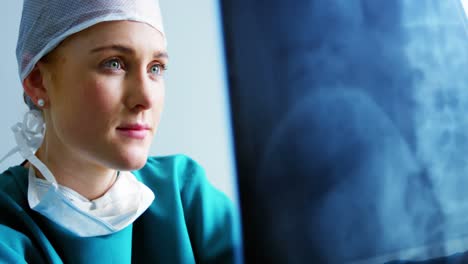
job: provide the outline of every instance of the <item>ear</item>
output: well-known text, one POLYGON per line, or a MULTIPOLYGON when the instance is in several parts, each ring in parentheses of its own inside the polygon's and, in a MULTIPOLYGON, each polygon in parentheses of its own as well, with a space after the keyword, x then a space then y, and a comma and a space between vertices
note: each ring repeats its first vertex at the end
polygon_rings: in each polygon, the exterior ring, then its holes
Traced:
POLYGON ((23 83, 24 92, 29 96, 38 108, 44 108, 48 103, 48 95, 44 80, 44 68, 36 64, 34 68, 24 80, 23 83), (45 104, 43 106, 39 106, 38 101, 40 99, 44 100, 45 104))

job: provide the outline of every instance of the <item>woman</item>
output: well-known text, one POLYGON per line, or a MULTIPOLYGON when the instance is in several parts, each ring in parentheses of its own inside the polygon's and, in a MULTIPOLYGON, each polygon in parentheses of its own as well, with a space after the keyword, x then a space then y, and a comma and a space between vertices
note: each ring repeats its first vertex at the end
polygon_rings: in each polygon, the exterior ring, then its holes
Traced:
POLYGON ((131 263, 185 263, 234 262, 238 240, 237 222, 228 199, 208 183, 201 168, 186 156, 148 157, 148 151, 159 121, 164 101, 164 73, 168 59, 164 32, 158 3, 153 0, 25 0, 17 49, 17 56, 26 102, 31 110, 26 115, 24 121, 13 128, 18 146, 14 151, 18 151, 26 160, 23 164, 7 169, 0 178, 0 262, 5 263, 131 263))

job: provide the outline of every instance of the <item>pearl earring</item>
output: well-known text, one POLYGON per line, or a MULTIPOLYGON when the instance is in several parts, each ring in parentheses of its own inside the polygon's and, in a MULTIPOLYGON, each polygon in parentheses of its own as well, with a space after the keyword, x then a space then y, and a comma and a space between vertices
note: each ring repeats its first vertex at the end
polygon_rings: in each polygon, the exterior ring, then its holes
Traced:
POLYGON ((40 107, 44 107, 45 103, 46 102, 42 99, 39 99, 38 102, 37 102, 40 107))

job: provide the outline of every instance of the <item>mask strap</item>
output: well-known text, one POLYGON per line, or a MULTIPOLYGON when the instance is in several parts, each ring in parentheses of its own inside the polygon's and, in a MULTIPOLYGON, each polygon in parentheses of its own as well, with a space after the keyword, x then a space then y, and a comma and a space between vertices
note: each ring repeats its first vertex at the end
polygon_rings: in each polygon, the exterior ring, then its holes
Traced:
POLYGON ((7 153, 0 161, 1 162, 15 153, 19 152, 23 158, 27 160, 39 170, 47 181, 51 182, 53 185, 57 186, 57 183, 53 175, 47 167, 35 156, 33 151, 36 151, 42 143, 45 131, 45 125, 40 111, 34 110, 29 110, 24 116, 23 123, 19 122, 11 128, 14 134, 17 146, 7 153))

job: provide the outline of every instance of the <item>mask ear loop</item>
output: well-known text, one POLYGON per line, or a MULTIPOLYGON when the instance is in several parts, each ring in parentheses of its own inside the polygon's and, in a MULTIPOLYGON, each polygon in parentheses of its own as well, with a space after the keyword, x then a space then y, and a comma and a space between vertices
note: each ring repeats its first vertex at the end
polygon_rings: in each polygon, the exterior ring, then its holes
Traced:
POLYGON ((46 180, 50 182, 54 187, 58 187, 56 180, 48 168, 35 156, 33 151, 36 151, 42 143, 45 132, 45 125, 40 111, 34 110, 30 110, 24 115, 23 122, 16 124, 11 128, 15 136, 17 146, 1 159, 0 163, 10 156, 17 152, 21 154, 23 158, 27 160, 41 172, 46 180))

